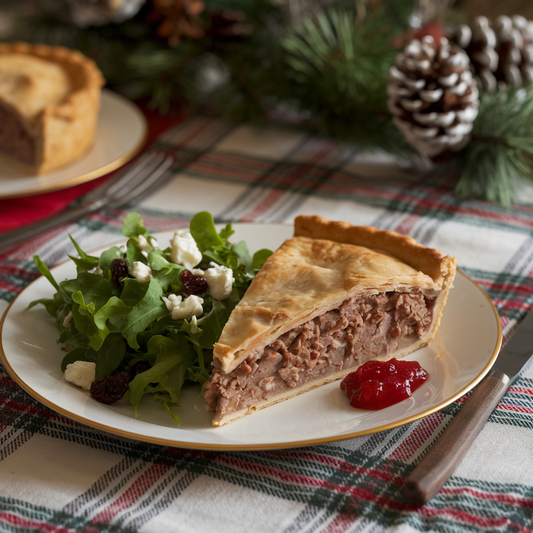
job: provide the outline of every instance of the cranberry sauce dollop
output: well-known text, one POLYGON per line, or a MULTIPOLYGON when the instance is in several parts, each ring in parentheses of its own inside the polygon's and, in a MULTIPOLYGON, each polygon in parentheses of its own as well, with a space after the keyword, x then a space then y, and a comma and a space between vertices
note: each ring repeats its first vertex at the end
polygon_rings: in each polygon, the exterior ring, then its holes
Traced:
POLYGON ((428 378, 428 373, 415 361, 398 360, 394 358, 388 361, 368 361, 356 370, 345 377, 340 385, 352 407, 369 410, 379 410, 399 402, 411 396, 415 390, 421 386, 428 378))

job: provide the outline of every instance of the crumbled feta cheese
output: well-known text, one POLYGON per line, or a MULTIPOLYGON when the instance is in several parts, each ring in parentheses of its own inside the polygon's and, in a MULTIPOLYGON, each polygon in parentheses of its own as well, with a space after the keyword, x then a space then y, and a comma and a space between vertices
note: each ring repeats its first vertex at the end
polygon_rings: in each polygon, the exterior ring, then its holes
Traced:
POLYGON ((172 312, 175 306, 178 306, 182 300, 182 297, 179 295, 171 294, 167 297, 169 298, 163 296, 162 299, 164 302, 169 312, 172 312))
POLYGON ((202 254, 198 248, 196 243, 189 230, 180 230, 175 232, 173 239, 171 241, 171 259, 174 263, 184 265, 188 270, 192 270, 202 259, 202 254))
POLYGON ((147 260, 149 256, 148 252, 147 252, 144 250, 142 250, 141 253, 147 260))
POLYGON ((103 273, 102 269, 98 266, 92 269, 87 272, 94 274, 95 275, 102 276, 103 274, 103 273))
POLYGON ((230 296, 235 281, 232 269, 225 266, 210 262, 211 268, 204 271, 200 269, 195 269, 192 271, 194 275, 205 277, 208 284, 210 294, 217 300, 223 300, 230 296))
POLYGON ((95 373, 96 365, 94 362, 82 361, 75 361, 75 362, 67 365, 64 374, 66 380, 80 387, 85 390, 89 390, 92 383, 95 379, 95 373))
POLYGON ((139 261, 134 261, 133 268, 130 274, 134 277, 140 282, 148 282, 152 276, 152 272, 150 267, 139 261))
POLYGON ((72 319, 72 313, 70 310, 69 313, 65 316, 62 324, 64 328, 66 328, 70 327, 70 323, 72 319))
POLYGON ((156 238, 149 235, 148 239, 143 235, 138 235, 137 239, 140 247, 146 249, 158 248, 158 242, 156 238))
POLYGON ((195 295, 191 295, 184 299, 179 295, 171 294, 167 297, 162 297, 173 319, 187 319, 196 316, 200 316, 203 312, 203 299, 195 295))

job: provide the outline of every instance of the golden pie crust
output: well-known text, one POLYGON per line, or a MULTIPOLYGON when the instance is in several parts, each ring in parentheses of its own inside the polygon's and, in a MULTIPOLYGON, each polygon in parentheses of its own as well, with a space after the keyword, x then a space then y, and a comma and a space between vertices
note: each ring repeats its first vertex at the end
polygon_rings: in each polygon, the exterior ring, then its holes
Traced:
POLYGON ((66 165, 84 154, 94 142, 100 104, 101 87, 105 84, 102 74, 93 61, 76 51, 60 47, 22 43, 0 44, 0 152, 15 160, 32 173, 42 174, 66 165))
MULTIPOLYGON (((331 310, 338 309, 342 303, 355 296, 385 293, 403 293, 422 294, 434 300, 431 323, 423 335, 414 343, 386 355, 381 360, 401 357, 429 343, 437 331, 448 294, 453 282, 456 270, 456 259, 434 249, 425 247, 409 237, 390 231, 382 231, 372 227, 355 226, 345 222, 334 222, 318 216, 300 216, 295 219, 294 237, 284 242, 270 257, 253 281, 242 299, 233 311, 214 349, 214 371, 224 374, 230 373, 242 363, 246 364, 285 333, 331 310)), ((215 416, 214 425, 222 425, 234 419, 342 377, 356 369, 351 367, 283 392, 278 395, 221 417, 215 416)))

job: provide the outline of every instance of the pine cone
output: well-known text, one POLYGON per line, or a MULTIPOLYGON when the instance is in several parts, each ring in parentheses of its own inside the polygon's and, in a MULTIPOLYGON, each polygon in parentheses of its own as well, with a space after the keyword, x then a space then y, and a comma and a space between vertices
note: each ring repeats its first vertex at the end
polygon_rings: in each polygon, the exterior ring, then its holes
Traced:
POLYGON ((461 25, 454 32, 451 39, 464 49, 471 59, 472 67, 481 80, 484 88, 487 92, 492 92, 507 85, 520 86, 533 80, 533 22, 519 15, 515 15, 511 17, 503 16, 497 17, 492 25, 486 17, 481 16, 474 19, 471 26, 461 25))
POLYGON ((446 38, 441 38, 438 42, 429 34, 420 40, 415 39, 406 46, 403 53, 398 54, 395 65, 390 68, 389 101, 389 109, 394 116, 393 120, 408 142, 420 152, 436 160, 461 149, 468 143, 479 103, 478 92, 475 79, 469 69, 469 59, 465 52, 455 45, 449 43, 446 38))

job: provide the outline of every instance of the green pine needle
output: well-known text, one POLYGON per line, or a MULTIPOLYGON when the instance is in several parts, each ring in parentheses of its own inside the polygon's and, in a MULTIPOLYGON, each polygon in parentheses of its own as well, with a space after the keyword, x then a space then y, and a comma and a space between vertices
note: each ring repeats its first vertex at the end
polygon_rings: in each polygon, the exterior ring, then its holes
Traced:
POLYGON ((311 113, 310 126, 315 125, 316 129, 339 140, 355 142, 362 148, 373 148, 378 146, 396 153, 408 151, 407 145, 392 125, 386 104, 387 100, 386 90, 389 77, 389 69, 398 51, 393 45, 393 39, 401 30, 400 26, 393 24, 380 13, 374 13, 361 20, 355 11, 340 7, 330 7, 303 21, 288 31, 281 44, 285 52, 285 61, 289 69, 286 73, 287 78, 293 81, 292 94, 301 111, 311 113))
POLYGON ((492 94, 482 95, 478 116, 475 120, 471 143, 459 156, 463 168, 455 189, 457 195, 464 198, 471 197, 482 198, 508 207, 515 199, 515 186, 522 180, 533 181, 533 87, 529 86, 524 88, 511 87, 492 94))

